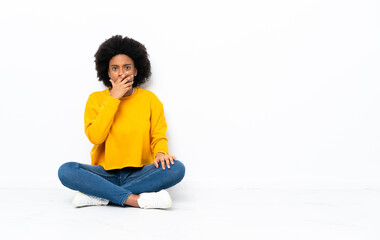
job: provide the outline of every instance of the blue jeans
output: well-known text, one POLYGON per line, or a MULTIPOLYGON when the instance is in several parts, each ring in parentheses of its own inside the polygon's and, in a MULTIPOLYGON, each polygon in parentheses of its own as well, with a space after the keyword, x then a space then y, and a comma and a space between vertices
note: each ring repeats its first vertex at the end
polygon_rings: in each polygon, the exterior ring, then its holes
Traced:
POLYGON ((63 164, 58 171, 58 176, 62 184, 68 188, 82 192, 86 194, 106 199, 115 204, 123 206, 127 198, 132 194, 138 194, 146 192, 155 192, 174 186, 182 180, 185 174, 185 168, 182 162, 178 161, 174 161, 174 165, 170 165, 170 169, 165 166, 165 170, 163 170, 160 163, 157 169, 154 164, 146 165, 142 167, 127 167, 122 169, 106 170, 101 165, 91 165, 74 162, 68 162, 63 164))

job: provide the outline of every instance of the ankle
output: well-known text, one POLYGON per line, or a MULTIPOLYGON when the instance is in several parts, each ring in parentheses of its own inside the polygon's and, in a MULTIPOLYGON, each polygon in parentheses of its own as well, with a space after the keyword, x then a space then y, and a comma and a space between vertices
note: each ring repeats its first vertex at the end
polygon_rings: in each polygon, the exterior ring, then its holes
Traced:
POLYGON ((139 195, 131 194, 126 200, 124 203, 124 205, 127 205, 135 207, 140 207, 137 200, 138 200, 140 196, 139 195))

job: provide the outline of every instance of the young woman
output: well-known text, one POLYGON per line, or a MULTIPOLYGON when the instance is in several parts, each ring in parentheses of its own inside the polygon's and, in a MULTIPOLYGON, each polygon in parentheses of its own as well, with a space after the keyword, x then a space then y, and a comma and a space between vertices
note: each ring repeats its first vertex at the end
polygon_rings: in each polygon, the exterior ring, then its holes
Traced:
POLYGON ((116 35, 102 43, 95 55, 95 61, 98 79, 104 83, 107 89, 90 94, 85 109, 85 132, 90 142, 94 144, 91 153, 91 165, 74 162, 65 163, 59 168, 58 175, 63 185, 78 192, 72 203, 77 207, 96 205, 106 205, 110 202, 122 206, 128 205, 133 207, 166 209, 171 207, 172 202, 168 192, 164 190, 180 182, 184 178, 185 170, 184 165, 168 152, 168 141, 166 137, 166 131, 167 127, 164 115, 163 105, 160 101, 152 92, 138 87, 149 79, 152 71, 145 46, 130 38, 116 35))

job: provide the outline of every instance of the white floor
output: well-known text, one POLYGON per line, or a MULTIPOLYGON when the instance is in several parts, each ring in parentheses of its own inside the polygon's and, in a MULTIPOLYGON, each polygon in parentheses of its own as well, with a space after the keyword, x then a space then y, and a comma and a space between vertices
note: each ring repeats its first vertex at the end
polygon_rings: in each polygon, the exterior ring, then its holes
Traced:
POLYGON ((355 239, 365 240, 380 239, 380 189, 373 188, 353 189, 285 189, 242 187, 207 186, 185 182, 169 190, 173 200, 173 207, 169 210, 145 210, 128 207, 124 208, 115 206, 74 208, 71 204, 71 199, 76 193, 63 187, 51 188, 0 188, 1 196, 0 212, 1 239, 162 239, 267 239, 302 239, 309 240, 342 239, 346 240, 355 239))

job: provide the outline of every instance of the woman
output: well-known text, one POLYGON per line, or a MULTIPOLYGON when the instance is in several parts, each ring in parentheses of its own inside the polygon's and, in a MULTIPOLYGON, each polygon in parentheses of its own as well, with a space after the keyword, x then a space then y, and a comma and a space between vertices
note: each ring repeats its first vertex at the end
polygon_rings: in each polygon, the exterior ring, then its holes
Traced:
POLYGON ((164 115, 163 106, 159 99, 151 92, 137 87, 148 80, 151 74, 151 68, 146 49, 142 44, 130 38, 116 35, 102 43, 95 55, 96 68, 98 79, 106 85, 107 89, 90 94, 85 109, 85 132, 88 138, 94 145, 91 151, 91 165, 72 162, 65 163, 59 168, 58 175, 63 185, 71 189, 79 191, 72 203, 77 207, 96 205, 106 205, 110 202, 118 205, 145 208, 153 208, 166 209, 171 207, 172 201, 167 191, 162 190, 173 186, 183 179, 185 172, 185 166, 173 156, 168 154, 168 141, 166 137, 166 131, 167 127, 164 115))

